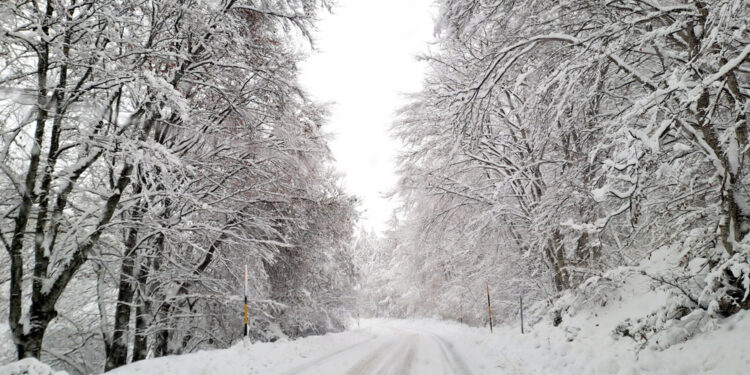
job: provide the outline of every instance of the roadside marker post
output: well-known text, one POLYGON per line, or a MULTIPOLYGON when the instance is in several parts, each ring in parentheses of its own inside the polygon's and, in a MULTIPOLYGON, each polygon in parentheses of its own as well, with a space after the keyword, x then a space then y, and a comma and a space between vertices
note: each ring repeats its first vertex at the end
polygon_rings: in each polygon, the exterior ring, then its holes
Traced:
POLYGON ((244 337, 248 337, 248 309, 247 286, 247 266, 245 263, 244 270, 244 293, 243 291, 244 297, 244 337))
POLYGON ((488 283, 486 285, 487 296, 488 306, 488 310, 490 329, 491 334, 493 331, 492 313, 491 306, 490 295, 488 283))
POLYGON ((523 312, 523 296, 521 295, 519 295, 520 301, 520 317, 521 329, 521 333, 524 334, 523 312))

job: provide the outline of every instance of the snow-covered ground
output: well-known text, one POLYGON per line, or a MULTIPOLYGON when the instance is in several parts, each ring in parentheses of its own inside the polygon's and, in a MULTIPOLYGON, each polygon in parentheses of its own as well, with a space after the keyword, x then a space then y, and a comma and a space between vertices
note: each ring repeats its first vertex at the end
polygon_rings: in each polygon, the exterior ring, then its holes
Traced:
MULTIPOLYGON (((637 352, 628 341, 616 340, 600 326, 605 322, 592 319, 578 321, 583 327, 571 342, 570 331, 539 323, 522 336, 516 327, 500 326, 491 335, 487 328, 469 327, 460 323, 431 320, 362 320, 361 327, 344 332, 304 338, 292 341, 283 340, 272 343, 255 343, 241 342, 228 349, 202 352, 142 361, 111 371, 109 375, 138 375, 153 374, 166 375, 277 374, 281 375, 342 374, 475 374, 743 374, 748 374, 750 362, 750 312, 743 312, 723 321, 716 330, 696 336, 686 342, 661 351, 648 347, 637 352)), ((18 364, 0 368, 2 374, 26 374, 18 364)), ((40 370, 40 375, 53 373, 40 370)), ((44 366, 34 365, 41 370, 44 366)))
POLYGON ((604 328, 597 330, 603 322, 590 319, 573 341, 568 341, 570 334, 563 329, 538 324, 522 336, 516 327, 500 326, 491 335, 486 328, 469 327, 458 323, 429 320, 363 320, 360 327, 346 332, 271 343, 240 343, 227 350, 210 351, 139 362, 113 371, 111 375, 161 374, 168 375, 245 374, 490 374, 746 374, 750 365, 750 315, 745 311, 726 320, 714 331, 701 335, 663 351, 647 348, 636 353, 631 343, 613 338, 604 328))

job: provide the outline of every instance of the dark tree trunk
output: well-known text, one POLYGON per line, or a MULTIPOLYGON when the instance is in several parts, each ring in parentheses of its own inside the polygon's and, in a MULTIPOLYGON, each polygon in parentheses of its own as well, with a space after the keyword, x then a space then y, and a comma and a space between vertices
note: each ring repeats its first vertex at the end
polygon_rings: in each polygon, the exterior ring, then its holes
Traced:
POLYGON ((132 360, 134 362, 145 359, 147 356, 148 349, 147 330, 147 323, 146 316, 148 309, 145 301, 141 300, 136 309, 135 334, 133 353, 132 360))
MULTIPOLYGON (((24 333, 24 328, 21 319, 23 299, 22 291, 23 275, 23 248, 24 236, 31 213, 33 204, 36 199, 35 190, 40 163, 42 146, 49 108, 47 97, 47 75, 49 63, 49 44, 43 41, 37 48, 37 117, 29 163, 26 173, 21 201, 14 223, 13 235, 9 249, 11 260, 11 270, 9 312, 9 323, 17 349, 19 359, 30 357, 39 357, 41 350, 41 337, 36 337, 41 328, 42 336, 46 328, 48 321, 30 322, 42 325, 27 334, 24 333)), ((43 34, 48 34, 48 28, 45 21, 54 15, 52 6, 48 2, 42 29, 43 34)))
POLYGON ((138 303, 136 309, 135 334, 132 362, 146 359, 148 350, 148 340, 147 331, 148 325, 147 318, 150 311, 150 303, 146 294, 148 281, 149 265, 147 260, 142 259, 138 272, 138 303))
POLYGON ((545 254, 548 259, 548 263, 553 272, 553 281, 557 292, 560 292, 569 288, 570 286, 568 274, 566 268, 566 263, 564 257, 564 253, 561 241, 561 236, 558 230, 555 230, 545 249, 545 254))
POLYGON ((172 339, 174 330, 170 317, 173 308, 171 304, 164 301, 156 313, 156 319, 161 326, 155 334, 153 346, 153 351, 154 357, 162 357, 171 354, 170 347, 170 343, 172 339))
POLYGON ((127 363, 128 347, 128 333, 131 320, 131 305, 133 301, 134 291, 133 280, 134 274, 135 252, 133 248, 122 260, 119 285, 118 298, 116 306, 114 326, 111 350, 105 365, 105 371, 111 370, 127 363))
MULTIPOLYGON (((112 345, 110 353, 106 360, 105 367, 105 372, 126 364, 128 355, 128 334, 131 324, 132 306, 134 301, 136 278, 135 271, 135 267, 137 255, 138 235, 137 222, 141 216, 142 208, 137 207, 132 210, 131 216, 132 226, 129 230, 124 244, 127 251, 122 260, 121 267, 117 302, 114 319, 114 328, 112 338, 112 345)), ((136 194, 140 193, 142 189, 139 183, 134 189, 136 194)))

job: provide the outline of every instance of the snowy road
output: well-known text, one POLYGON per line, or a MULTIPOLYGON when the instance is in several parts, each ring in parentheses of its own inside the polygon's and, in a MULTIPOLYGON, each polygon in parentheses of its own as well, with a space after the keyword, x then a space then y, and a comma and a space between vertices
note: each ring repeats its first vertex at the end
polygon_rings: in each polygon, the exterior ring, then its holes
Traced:
POLYGON ((463 358, 454 351, 451 344, 445 339, 430 332, 386 326, 382 326, 377 329, 372 337, 345 348, 336 350, 281 371, 283 375, 341 374, 352 375, 359 374, 363 375, 374 374, 436 374, 454 375, 473 374, 463 358))
POLYGON ((242 341, 227 349, 203 351, 185 355, 165 357, 137 362, 112 371, 107 375, 144 375, 149 374, 172 375, 219 375, 226 374, 239 375, 402 375, 524 375, 529 374, 507 350, 499 350, 499 345, 509 340, 507 335, 491 334, 485 328, 472 328, 456 323, 427 320, 401 320, 369 319, 361 321, 361 328, 354 322, 352 329, 342 332, 290 340, 284 339, 266 343, 242 341))

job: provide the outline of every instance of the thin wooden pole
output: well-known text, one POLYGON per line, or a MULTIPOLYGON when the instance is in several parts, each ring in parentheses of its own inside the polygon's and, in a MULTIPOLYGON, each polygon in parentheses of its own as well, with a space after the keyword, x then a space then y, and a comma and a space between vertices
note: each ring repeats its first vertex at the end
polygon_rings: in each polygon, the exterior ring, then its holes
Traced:
POLYGON ((463 309, 463 295, 461 295, 460 308, 460 322, 463 323, 463 318, 464 314, 463 309))
POLYGON ((524 330, 523 315, 523 299, 522 295, 519 296, 520 300, 520 311, 521 329, 521 333, 524 334, 524 330))
POLYGON ((488 308, 489 321, 491 334, 493 331, 492 313, 491 306, 490 295, 488 283, 486 285, 487 294, 488 308))
POLYGON ((247 300, 248 302, 247 293, 247 266, 245 263, 244 270, 244 336, 247 337, 248 335, 248 305, 247 300))

